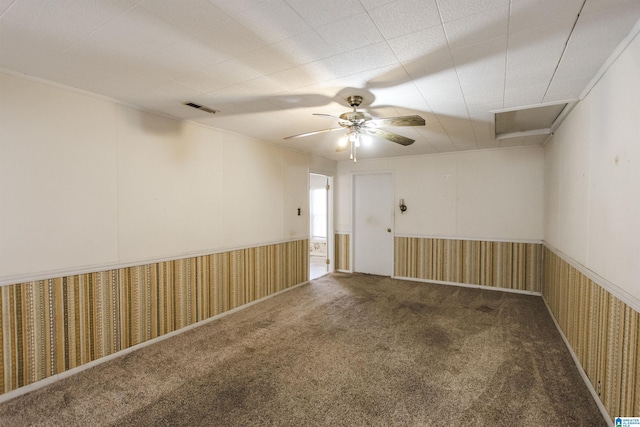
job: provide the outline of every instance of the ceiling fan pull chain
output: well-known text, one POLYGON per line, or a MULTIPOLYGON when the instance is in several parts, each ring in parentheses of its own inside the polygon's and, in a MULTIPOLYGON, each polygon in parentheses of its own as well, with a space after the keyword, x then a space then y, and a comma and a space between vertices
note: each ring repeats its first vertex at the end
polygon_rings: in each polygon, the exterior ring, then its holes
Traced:
POLYGON ((354 146, 352 141, 350 141, 350 160, 353 160, 354 158, 354 146))
POLYGON ((353 162, 356 163, 357 161, 356 152, 357 148, 357 144, 354 142, 352 142, 353 152, 353 162))

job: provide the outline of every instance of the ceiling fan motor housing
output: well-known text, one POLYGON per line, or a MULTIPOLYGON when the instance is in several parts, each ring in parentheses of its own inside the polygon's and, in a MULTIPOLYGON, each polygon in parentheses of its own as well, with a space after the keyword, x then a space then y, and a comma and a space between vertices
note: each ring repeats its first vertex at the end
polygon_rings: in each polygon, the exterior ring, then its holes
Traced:
POLYGON ((350 123, 339 122, 341 126, 348 127, 357 124, 362 124, 364 121, 371 120, 371 115, 367 113, 358 111, 351 112, 347 112, 340 115, 340 119, 350 122, 350 123))
POLYGON ((354 108, 354 109, 360 105, 362 103, 363 99, 362 97, 357 95, 353 95, 346 98, 346 99, 350 106, 354 108))

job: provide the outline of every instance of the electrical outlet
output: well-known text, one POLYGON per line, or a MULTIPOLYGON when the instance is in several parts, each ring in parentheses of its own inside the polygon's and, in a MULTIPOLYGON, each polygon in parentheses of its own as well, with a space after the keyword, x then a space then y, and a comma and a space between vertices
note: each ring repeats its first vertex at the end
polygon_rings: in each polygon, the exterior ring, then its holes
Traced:
POLYGON ((602 387, 601 381, 598 381, 597 386, 597 393, 599 397, 601 395, 602 387))

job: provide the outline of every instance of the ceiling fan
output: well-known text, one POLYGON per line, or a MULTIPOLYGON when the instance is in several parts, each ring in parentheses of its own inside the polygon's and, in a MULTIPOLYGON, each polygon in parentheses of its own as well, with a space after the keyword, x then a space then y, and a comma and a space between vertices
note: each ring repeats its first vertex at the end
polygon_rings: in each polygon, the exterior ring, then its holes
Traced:
POLYGON ((303 137, 326 132, 330 132, 338 130, 348 129, 348 131, 339 142, 336 151, 342 151, 350 147, 351 151, 350 159, 356 162, 356 150, 360 145, 361 136, 372 135, 381 137, 404 146, 414 144, 415 140, 379 128, 389 126, 425 126, 425 121, 420 115, 403 116, 378 119, 372 119, 371 115, 365 112, 357 111, 357 107, 363 102, 362 96, 354 95, 346 98, 347 103, 353 108, 353 111, 343 113, 338 117, 326 114, 313 114, 319 116, 327 117, 338 120, 339 127, 320 130, 289 136, 283 139, 289 139, 303 137))

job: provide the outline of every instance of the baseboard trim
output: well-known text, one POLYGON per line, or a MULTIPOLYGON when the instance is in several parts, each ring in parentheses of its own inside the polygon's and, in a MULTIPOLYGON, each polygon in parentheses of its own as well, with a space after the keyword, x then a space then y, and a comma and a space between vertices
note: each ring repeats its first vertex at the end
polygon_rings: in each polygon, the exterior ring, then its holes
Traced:
POLYGON ((582 366, 580 363, 578 358, 571 346, 562 329, 556 319, 543 294, 542 299, 548 311, 550 316, 554 323, 577 368, 582 378, 605 420, 610 427, 614 427, 613 419, 607 411, 582 366))
POLYGON ((232 314, 279 295, 310 283, 310 281, 305 281, 300 283, 243 305, 179 329, 149 340, 124 349, 82 365, 51 376, 0 395, 0 403, 6 402, 12 399, 28 393, 42 388, 63 379, 67 378, 103 363, 119 358, 135 351, 178 335, 204 325, 221 319, 232 314))
POLYGON ((416 281, 426 283, 431 283, 452 286, 481 289, 488 290, 498 291, 521 294, 532 295, 536 296, 540 296, 543 294, 540 292, 506 288, 499 287, 495 287, 483 285, 472 284, 468 284, 456 282, 444 281, 433 280, 417 278, 401 276, 390 276, 394 279, 412 281, 416 281))

